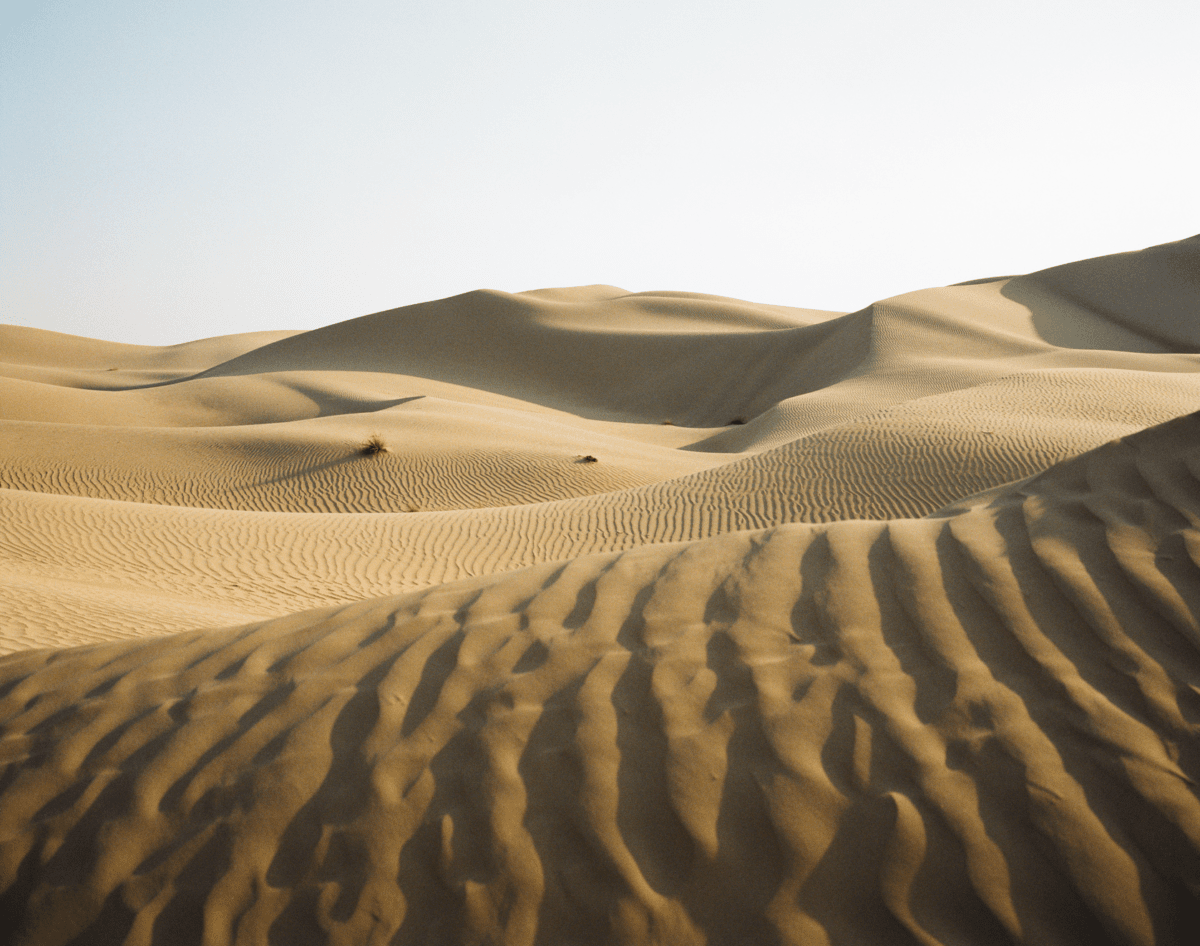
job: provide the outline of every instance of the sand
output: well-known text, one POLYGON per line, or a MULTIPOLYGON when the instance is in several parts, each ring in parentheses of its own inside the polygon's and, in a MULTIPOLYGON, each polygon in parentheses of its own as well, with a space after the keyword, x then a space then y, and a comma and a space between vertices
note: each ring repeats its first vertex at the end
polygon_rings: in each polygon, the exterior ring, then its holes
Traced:
POLYGON ((1191 944, 1200 925, 1200 314, 1200 237, 1035 273, 912 292, 845 314, 678 293, 627 293, 607 285, 512 294, 483 291, 372 315, 309 332, 254 333, 153 349, 0 326, 0 697, 0 942, 18 944, 798 944, 1191 944))

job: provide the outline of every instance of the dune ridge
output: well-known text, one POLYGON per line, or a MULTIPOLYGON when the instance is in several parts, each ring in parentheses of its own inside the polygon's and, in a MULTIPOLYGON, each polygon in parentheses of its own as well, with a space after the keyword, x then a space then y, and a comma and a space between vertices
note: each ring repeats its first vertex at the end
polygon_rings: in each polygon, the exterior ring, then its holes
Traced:
POLYGON ((1200 237, 1034 273, 909 293, 843 314, 671 292, 631 293, 610 286, 466 294, 303 332, 253 333, 153 349, 0 326, 0 937, 15 946, 292 944, 731 945, 1190 944, 1200 910, 1200 237))
POLYGON ((932 942, 1181 943, 1200 916, 1200 802, 1195 791, 1200 710, 1200 482, 1200 414, 1110 444, 965 511, 928 519, 800 525, 595 556, 235 629, 8 657, 0 666, 5 759, 0 856, 2 909, 19 919, 17 942, 191 942, 198 924, 207 942, 286 942, 304 934, 325 942, 932 942))
MULTIPOLYGON (((314 477, 312 500, 322 514, 242 512, 91 500, 0 488, 0 507, 9 526, 0 541, 0 575, 39 576, 86 586, 115 585, 131 590, 128 608, 91 606, 89 594, 62 597, 53 625, 59 633, 122 636, 194 626, 202 600, 214 603, 213 623, 247 620, 330 603, 369 597, 586 554, 795 522, 924 515, 968 495, 1028 476, 1084 449, 1173 413, 1200 393, 1190 377, 1094 372, 1010 377, 956 396, 923 399, 696 473, 619 490, 633 475, 602 464, 582 464, 572 455, 545 462, 533 477, 501 454, 441 455, 434 465, 405 460, 400 477, 384 478, 392 462, 344 455, 318 459, 336 472, 351 466, 381 479, 314 477), (448 498, 484 504, 504 498, 499 489, 515 480, 519 499, 564 492, 569 497, 510 506, 418 511, 448 498), (405 505, 411 512, 347 515, 335 510, 372 503, 405 505), (178 597, 180 613, 172 617, 168 600, 147 601, 145 595, 178 597), (1013 422, 1013 403, 1037 403, 1013 422), (61 560, 62 547, 73 549, 69 564, 61 560), (476 481, 485 486, 474 498, 468 494, 476 481), (431 496, 429 490, 445 483, 453 487, 431 496)), ((47 603, 0 584, 8 616, 8 648, 36 643, 47 603)), ((157 483, 139 495, 180 502, 193 482, 180 470, 174 482, 180 492, 165 495, 157 483)), ((85 476, 81 482, 137 484, 144 469, 109 481, 80 466, 60 468, 85 476)), ((295 477, 280 476, 272 486, 299 506, 295 477)), ((248 495, 230 485, 226 495, 231 504, 248 495)))
POLYGON ((912 517, 1034 473, 1112 439, 1200 408, 1200 338, 1175 311, 1197 288, 1198 239, 1018 277, 909 293, 844 315, 677 293, 629 294, 609 286, 515 294, 480 292, 363 317, 311 332, 258 333, 153 350, 9 328, 0 335, 0 452, 0 501, 12 526, 0 540, 0 595, 8 614, 0 629, 0 650, 194 628, 208 600, 214 625, 406 590, 573 556, 802 521, 912 517), (1153 282, 1173 328, 1158 342, 1126 326, 1153 322, 1147 312, 1117 318, 1069 288, 1095 272, 1112 284, 1153 282), (26 593, 39 575, 54 576, 57 592, 26 593), (365 459, 359 449, 375 435, 389 452, 365 459), (276 549, 267 565, 258 549, 276 549))

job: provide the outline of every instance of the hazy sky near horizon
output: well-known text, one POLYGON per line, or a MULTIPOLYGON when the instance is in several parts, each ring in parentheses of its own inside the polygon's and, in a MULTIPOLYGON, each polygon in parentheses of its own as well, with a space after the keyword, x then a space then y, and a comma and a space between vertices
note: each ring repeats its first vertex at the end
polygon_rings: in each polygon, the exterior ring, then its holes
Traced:
POLYGON ((1193 0, 954 2, 788 2, 456 0, 306 2, 3 0, 0 4, 0 321, 120 341, 164 344, 239 331, 312 328, 371 312, 484 287, 511 291, 588 283, 720 294, 778 304, 846 310, 910 289, 1018 272, 1182 238, 1200 231, 1200 180, 1197 176, 1200 8, 1193 0))

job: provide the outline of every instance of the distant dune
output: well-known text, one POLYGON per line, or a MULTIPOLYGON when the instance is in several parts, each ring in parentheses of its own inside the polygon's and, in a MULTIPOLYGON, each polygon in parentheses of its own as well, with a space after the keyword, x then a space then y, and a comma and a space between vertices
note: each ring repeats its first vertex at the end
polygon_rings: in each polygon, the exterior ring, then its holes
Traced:
POLYGON ((703 944, 1194 944, 1200 922, 1200 237, 1030 274, 912 292, 845 315, 674 292, 629 294, 615 287, 472 293, 302 332, 253 333, 154 349, 0 325, 0 872, 0 943, 42 946, 220 944, 703 944))

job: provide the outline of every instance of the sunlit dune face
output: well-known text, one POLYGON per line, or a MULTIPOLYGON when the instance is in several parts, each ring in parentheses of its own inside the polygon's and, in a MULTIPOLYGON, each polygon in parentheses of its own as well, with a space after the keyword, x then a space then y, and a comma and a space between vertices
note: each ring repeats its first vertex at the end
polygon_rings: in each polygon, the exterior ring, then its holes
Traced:
POLYGON ((520 293, 476 292, 302 331, 213 338, 162 350, 0 327, 0 930, 21 946, 97 943, 702 944, 1189 943, 1200 840, 1197 667, 1200 632, 1200 333, 1180 311, 1200 293, 1196 239, 1022 276, 906 293, 849 313, 817 313, 688 293, 632 294, 607 285, 520 293))

